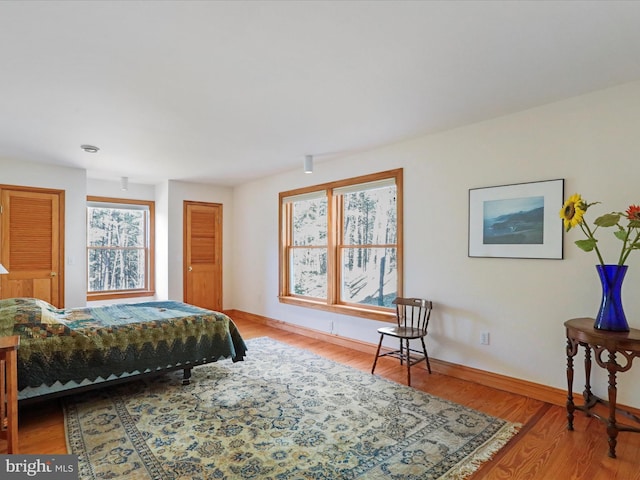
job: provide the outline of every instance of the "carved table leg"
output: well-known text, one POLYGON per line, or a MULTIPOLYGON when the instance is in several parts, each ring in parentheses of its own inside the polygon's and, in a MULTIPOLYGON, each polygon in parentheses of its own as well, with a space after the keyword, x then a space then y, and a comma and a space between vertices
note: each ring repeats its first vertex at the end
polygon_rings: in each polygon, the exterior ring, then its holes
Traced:
MULTIPOLYGON (((584 367, 585 369, 585 389, 583 395, 585 401, 585 405, 589 405, 590 402, 593 395, 591 389, 590 380, 592 363, 591 358, 591 346, 588 344, 583 344, 585 351, 584 367)), ((586 412, 589 417, 588 409, 586 412)))
POLYGON ((616 408, 617 396, 616 375, 618 368, 615 351, 609 351, 609 359, 607 363, 607 368, 609 375, 608 395, 609 405, 609 416, 607 424, 607 431, 609 438, 609 457, 616 458, 615 450, 616 450, 618 430, 616 422, 616 408))
POLYGON ((572 392, 574 372, 573 365, 574 346, 571 339, 567 339, 567 367, 566 371, 567 377, 568 393, 566 406, 567 410, 567 414, 568 430, 573 430, 573 423, 575 406, 573 400, 573 392, 572 392))

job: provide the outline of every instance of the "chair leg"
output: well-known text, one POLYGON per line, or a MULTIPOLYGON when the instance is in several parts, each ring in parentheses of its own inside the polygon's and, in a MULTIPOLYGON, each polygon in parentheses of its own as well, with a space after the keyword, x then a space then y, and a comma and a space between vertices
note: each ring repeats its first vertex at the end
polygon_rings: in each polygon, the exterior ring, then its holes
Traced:
POLYGON ((407 365, 407 385, 411 387, 411 372, 410 374, 411 368, 411 361, 409 345, 409 339, 406 339, 407 365))
POLYGON ((427 352, 426 346, 425 345, 424 338, 421 338, 422 345, 426 363, 429 374, 433 373, 431 371, 431 369, 429 359, 427 352))
POLYGON ((379 343, 377 349, 376 355, 375 356, 374 361, 371 372, 372 374, 374 373, 377 362, 381 348, 381 347, 383 340, 384 335, 381 334, 379 343))
POLYGON ((402 339, 399 339, 399 346, 400 354, 399 358, 400 360, 400 364, 403 365, 404 357, 404 348, 403 344, 402 339))

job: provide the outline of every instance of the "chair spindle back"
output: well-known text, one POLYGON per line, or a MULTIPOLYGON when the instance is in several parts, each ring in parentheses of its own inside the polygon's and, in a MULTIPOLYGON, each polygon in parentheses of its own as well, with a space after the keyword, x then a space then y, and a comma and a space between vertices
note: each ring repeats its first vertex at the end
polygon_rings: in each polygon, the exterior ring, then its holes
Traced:
POLYGON ((416 298, 404 298, 398 297, 393 302, 396 306, 396 312, 397 322, 399 327, 412 328, 418 329, 426 334, 432 308, 432 302, 424 299, 416 298))

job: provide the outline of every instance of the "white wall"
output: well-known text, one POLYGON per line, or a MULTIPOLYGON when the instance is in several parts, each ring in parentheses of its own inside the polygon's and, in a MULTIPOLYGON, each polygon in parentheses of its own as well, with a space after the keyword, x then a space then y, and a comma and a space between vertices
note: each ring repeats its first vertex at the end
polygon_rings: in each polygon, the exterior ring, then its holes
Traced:
POLYGON ((223 234, 222 242, 223 260, 223 308, 230 308, 232 294, 231 290, 233 277, 232 261, 234 248, 232 235, 234 219, 233 208, 233 190, 228 187, 221 187, 176 181, 168 181, 168 192, 168 295, 169 299, 182 301, 184 297, 183 282, 183 218, 184 200, 223 204, 223 234))
POLYGON ((121 190, 121 185, 119 181, 112 181, 100 179, 93 179, 89 178, 87 181, 87 195, 92 196, 97 196, 124 199, 151 201, 155 201, 155 186, 146 184, 128 183, 128 187, 126 191, 121 190))
POLYGON ((81 169, 60 167, 4 158, 0 158, 0 184, 16 186, 25 186, 65 190, 65 285, 65 306, 76 306, 85 304, 87 287, 86 274, 86 176, 85 171, 81 169))
POLYGON ((156 279, 156 298, 160 300, 165 300, 169 299, 169 263, 168 259, 169 237, 169 182, 165 181, 157 185, 155 191, 156 205, 156 263, 155 267, 156 279))
MULTIPOLYGON (((335 334, 377 343, 376 329, 382 323, 278 303, 278 192, 403 166, 404 170, 405 295, 430 297, 435 303, 429 346, 432 357, 563 389, 566 388, 564 320, 596 314, 600 297, 595 255, 580 251, 572 242, 581 238, 578 230, 564 235, 564 260, 469 258, 467 254, 469 188, 565 178, 565 197, 577 191, 590 202, 599 201, 604 205, 592 208, 587 220, 611 210, 625 210, 630 203, 640 204, 637 182, 640 177, 640 82, 569 99, 523 112, 328 162, 316 161, 314 175, 304 175, 301 169, 246 184, 234 190, 233 308, 328 332, 333 324, 335 334), (480 345, 480 331, 490 331, 491 345, 480 345)), ((633 253, 622 296, 631 328, 640 328, 640 297, 634 294, 640 282, 640 253, 633 253)), ((619 376, 619 402, 640 408, 640 366, 619 376)), ((608 231, 600 244, 611 264, 616 261, 620 243, 608 231)), ((593 381, 595 393, 606 396, 606 376, 596 367, 593 381)), ((574 387, 580 393, 583 383, 582 374, 577 373, 574 387)), ((582 354, 575 362, 580 373, 582 354)))

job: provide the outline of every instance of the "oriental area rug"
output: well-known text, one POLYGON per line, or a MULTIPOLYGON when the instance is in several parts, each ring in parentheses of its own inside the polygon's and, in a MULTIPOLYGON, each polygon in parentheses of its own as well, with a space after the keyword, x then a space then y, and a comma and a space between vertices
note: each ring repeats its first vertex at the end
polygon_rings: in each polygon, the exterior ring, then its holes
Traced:
POLYGON ((247 341, 249 352, 244 362, 223 361, 194 368, 190 385, 181 385, 181 371, 68 397, 64 402, 65 424, 69 454, 79 455, 79 479, 262 479, 285 480, 312 479, 464 479, 488 460, 517 433, 519 426, 416 390, 340 364, 303 350, 264 337, 247 341))

